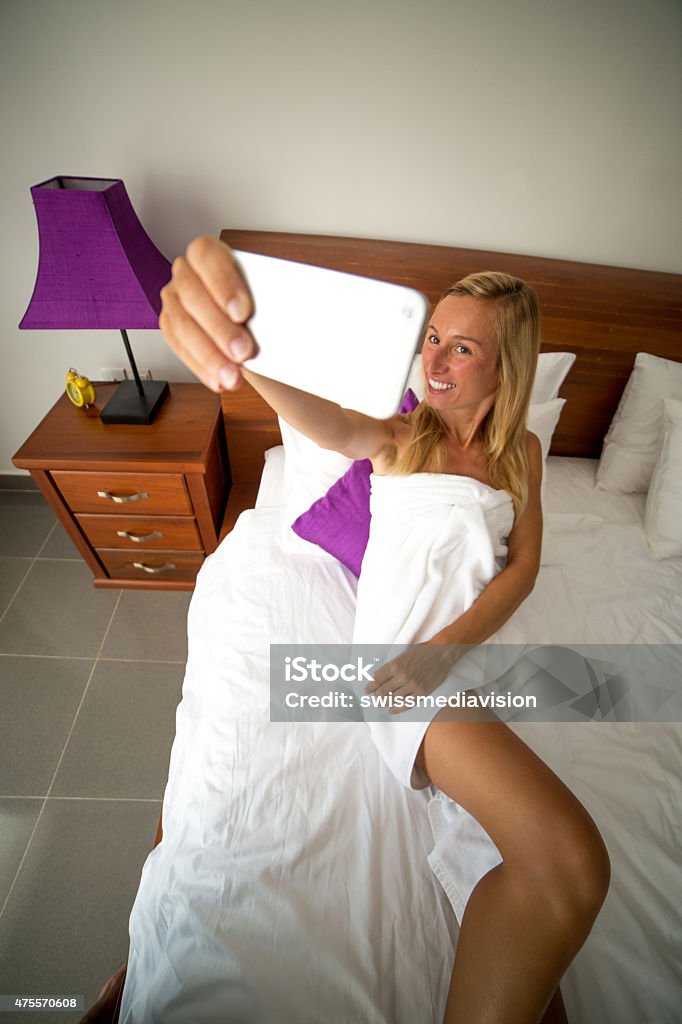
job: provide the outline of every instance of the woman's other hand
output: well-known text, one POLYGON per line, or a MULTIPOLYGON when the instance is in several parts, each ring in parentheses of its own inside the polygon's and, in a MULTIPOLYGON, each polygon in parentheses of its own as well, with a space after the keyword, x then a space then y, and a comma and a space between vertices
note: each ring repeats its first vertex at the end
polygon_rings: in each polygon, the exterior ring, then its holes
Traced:
POLYGON ((257 345, 245 325, 253 313, 253 302, 247 285, 227 246, 216 238, 204 236, 194 239, 187 248, 186 255, 173 261, 171 281, 161 290, 162 307, 159 325, 171 349, 205 385, 215 392, 236 389, 241 384, 242 376, 240 366, 243 361, 257 354, 257 345))
MULTIPOLYGON (((365 693, 374 694, 380 697, 391 695, 403 698, 410 696, 416 697, 428 695, 438 688, 462 652, 454 645, 428 642, 408 646, 402 653, 381 667, 374 677, 374 682, 365 687, 365 693)), ((406 706, 391 708, 389 713, 396 714, 409 709, 410 704, 406 706)))

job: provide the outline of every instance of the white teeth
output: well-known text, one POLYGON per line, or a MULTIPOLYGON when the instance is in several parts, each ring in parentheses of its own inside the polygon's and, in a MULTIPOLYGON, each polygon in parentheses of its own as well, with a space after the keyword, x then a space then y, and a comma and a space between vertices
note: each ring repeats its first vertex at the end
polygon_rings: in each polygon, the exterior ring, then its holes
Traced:
POLYGON ((442 382, 437 381, 432 378, 428 378, 429 385, 436 390, 446 390, 454 388, 457 385, 448 383, 442 382))

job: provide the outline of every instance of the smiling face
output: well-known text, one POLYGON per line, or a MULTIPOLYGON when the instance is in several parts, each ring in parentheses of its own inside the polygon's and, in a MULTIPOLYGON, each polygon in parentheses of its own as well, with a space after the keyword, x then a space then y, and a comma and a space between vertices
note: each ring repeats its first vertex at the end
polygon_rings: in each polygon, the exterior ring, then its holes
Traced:
POLYGON ((428 404, 447 418, 454 414, 456 417, 482 419, 493 404, 498 384, 497 353, 498 347, 488 301, 470 296, 450 295, 441 300, 434 311, 427 327, 422 353, 422 363, 425 379, 425 397, 428 404))

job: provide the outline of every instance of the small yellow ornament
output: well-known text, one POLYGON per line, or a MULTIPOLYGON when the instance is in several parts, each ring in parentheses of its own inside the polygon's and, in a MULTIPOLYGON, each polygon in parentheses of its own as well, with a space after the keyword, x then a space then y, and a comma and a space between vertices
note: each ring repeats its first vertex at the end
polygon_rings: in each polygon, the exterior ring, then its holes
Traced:
POLYGON ((80 374, 73 368, 70 369, 66 376, 66 393, 73 404, 78 407, 88 406, 94 403, 96 395, 94 386, 88 378, 80 374))

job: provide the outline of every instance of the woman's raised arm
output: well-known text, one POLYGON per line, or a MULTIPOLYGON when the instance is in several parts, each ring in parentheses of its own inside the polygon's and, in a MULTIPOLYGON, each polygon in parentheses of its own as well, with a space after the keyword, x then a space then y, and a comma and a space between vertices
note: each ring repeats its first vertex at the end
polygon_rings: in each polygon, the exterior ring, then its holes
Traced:
POLYGON ((171 349, 205 385, 215 392, 236 390, 245 377, 273 409, 295 428, 324 448, 338 451, 353 459, 374 457, 394 441, 394 419, 378 420, 257 374, 242 365, 245 361, 257 354, 257 345, 246 326, 254 310, 253 301, 246 283, 227 246, 219 240, 209 237, 199 237, 190 243, 185 257, 178 257, 173 263, 171 281, 161 290, 162 308, 159 325, 171 349))

